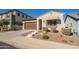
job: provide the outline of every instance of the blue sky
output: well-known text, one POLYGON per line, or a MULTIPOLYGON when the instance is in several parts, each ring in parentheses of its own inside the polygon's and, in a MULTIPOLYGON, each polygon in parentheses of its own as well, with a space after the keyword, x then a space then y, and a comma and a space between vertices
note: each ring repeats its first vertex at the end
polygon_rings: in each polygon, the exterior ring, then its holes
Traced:
MULTIPOLYGON (((45 12, 53 11, 64 12, 65 14, 74 13, 79 13, 79 9, 17 9, 35 18, 41 15, 42 14, 47 13, 45 12)), ((9 10, 10 9, 0 9, 0 13, 3 13, 9 10)))

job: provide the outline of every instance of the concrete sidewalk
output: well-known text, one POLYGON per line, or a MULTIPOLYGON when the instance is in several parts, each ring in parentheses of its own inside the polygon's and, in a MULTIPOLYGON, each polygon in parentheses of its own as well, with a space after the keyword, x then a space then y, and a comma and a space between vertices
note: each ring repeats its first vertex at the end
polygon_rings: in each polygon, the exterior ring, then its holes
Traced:
POLYGON ((24 49, 24 48, 28 49, 29 48, 34 48, 32 49, 37 48, 41 48, 45 49, 46 48, 48 49, 51 48, 49 49, 54 48, 60 48, 58 49, 67 48, 75 48, 73 49, 78 48, 79 48, 78 46, 73 46, 60 43, 53 42, 49 41, 41 40, 31 38, 23 37, 15 37, 17 38, 8 39, 10 38, 4 39, 5 38, 0 38, 0 41, 3 42, 7 43, 15 47, 24 49))

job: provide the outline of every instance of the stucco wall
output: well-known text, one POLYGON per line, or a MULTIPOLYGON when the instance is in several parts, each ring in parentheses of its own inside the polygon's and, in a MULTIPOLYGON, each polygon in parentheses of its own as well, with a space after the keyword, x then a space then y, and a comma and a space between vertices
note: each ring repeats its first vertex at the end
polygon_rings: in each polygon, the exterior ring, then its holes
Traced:
POLYGON ((78 34, 79 36, 79 19, 77 22, 77 26, 76 24, 78 34))
POLYGON ((79 33, 78 32, 77 23, 78 22, 72 19, 71 21, 72 23, 72 28, 73 32, 79 33))
POLYGON ((61 31, 61 28, 65 28, 64 20, 64 16, 63 15, 65 14, 61 14, 58 16, 61 21, 61 22, 62 23, 57 25, 57 30, 61 31))

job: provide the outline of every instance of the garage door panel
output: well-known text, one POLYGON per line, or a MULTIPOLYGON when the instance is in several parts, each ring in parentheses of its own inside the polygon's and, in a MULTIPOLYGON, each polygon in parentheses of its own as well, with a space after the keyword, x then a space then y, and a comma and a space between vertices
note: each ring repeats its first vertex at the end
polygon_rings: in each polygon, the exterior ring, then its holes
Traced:
POLYGON ((24 26, 26 30, 27 29, 37 29, 37 22, 26 22, 24 26))

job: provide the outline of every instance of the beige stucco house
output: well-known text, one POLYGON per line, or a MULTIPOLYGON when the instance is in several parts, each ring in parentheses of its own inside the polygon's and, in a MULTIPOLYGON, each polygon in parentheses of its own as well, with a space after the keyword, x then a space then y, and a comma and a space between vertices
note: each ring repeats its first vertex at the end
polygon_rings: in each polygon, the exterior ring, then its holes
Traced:
POLYGON ((52 11, 48 12, 38 17, 37 18, 37 22, 38 26, 37 24, 37 30, 40 30, 40 25, 41 25, 41 26, 43 30, 43 27, 51 28, 56 26, 56 29, 60 31, 62 27, 63 29, 64 25, 64 21, 63 17, 64 13, 60 12, 57 12, 52 11), (42 22, 42 24, 41 24, 39 24, 40 19, 42 22))
POLYGON ((26 21, 23 22, 24 26, 23 24, 23 30, 25 26, 25 29, 29 29, 30 26, 30 29, 34 29, 39 31, 40 30, 41 30, 45 27, 49 28, 51 31, 51 28, 57 27, 56 28, 59 32, 61 29, 61 28, 65 27, 64 22, 63 15, 65 14, 63 12, 59 12, 52 11, 48 12, 36 18, 36 20, 26 21))

